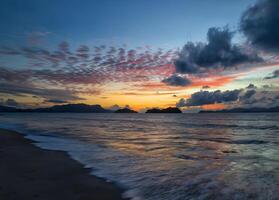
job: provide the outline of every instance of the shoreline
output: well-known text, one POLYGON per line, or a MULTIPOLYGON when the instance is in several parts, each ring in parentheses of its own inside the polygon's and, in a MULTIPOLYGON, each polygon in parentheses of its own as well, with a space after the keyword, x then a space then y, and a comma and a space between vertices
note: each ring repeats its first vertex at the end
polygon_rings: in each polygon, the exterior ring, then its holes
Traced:
POLYGON ((116 185, 96 176, 90 174, 91 170, 85 168, 82 164, 77 161, 72 159, 66 152, 42 149, 34 145, 32 140, 25 138, 23 134, 13 131, 5 129, 0 129, 0 155, 1 159, 0 168, 0 199, 6 200, 15 199, 28 199, 46 200, 50 199, 55 200, 57 199, 78 200, 96 199, 101 200, 125 200, 122 196, 124 190, 116 185))

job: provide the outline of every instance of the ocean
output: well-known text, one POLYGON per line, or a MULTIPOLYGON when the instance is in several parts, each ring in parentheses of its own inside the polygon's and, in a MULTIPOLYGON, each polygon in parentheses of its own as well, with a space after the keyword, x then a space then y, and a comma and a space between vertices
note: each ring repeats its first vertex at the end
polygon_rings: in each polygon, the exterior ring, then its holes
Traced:
POLYGON ((32 139, 36 145, 44 149, 61 150, 66 151, 73 158, 92 170, 92 174, 113 182, 126 189, 124 196, 133 198, 133 200, 172 200, 207 199, 279 199, 279 114, 256 113, 250 114, 132 114, 113 114, 33 113, 1 113, 0 118, 0 127, 15 130, 27 134, 27 138, 32 139))

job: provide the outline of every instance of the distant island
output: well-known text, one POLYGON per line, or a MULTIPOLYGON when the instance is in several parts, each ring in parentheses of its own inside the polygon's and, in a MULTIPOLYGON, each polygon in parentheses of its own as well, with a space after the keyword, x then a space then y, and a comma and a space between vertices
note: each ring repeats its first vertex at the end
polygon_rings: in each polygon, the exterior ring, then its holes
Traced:
POLYGON ((158 109, 156 108, 147 110, 146 113, 182 113, 182 112, 179 108, 173 107, 167 107, 169 108, 162 109, 158 109))
POLYGON ((25 109, 16 108, 4 106, 0 106, 0 112, 36 112, 45 113, 43 112, 50 113, 110 113, 113 111, 105 109, 102 106, 98 105, 77 104, 67 104, 65 105, 56 105, 51 107, 45 108, 25 109))
MULTIPOLYGON (((22 112, 49 113, 138 113, 138 112, 128 108, 122 108, 115 111, 103 108, 101 105, 73 104, 67 104, 63 105, 56 105, 51 107, 43 108, 26 109, 4 106, 0 106, 0 112, 22 112)), ((256 107, 252 108, 238 108, 219 110, 202 110, 198 113, 272 113, 279 112, 279 106, 275 107, 269 108, 256 107)), ((179 108, 173 107, 170 107, 162 109, 155 108, 151 109, 149 109, 144 113, 182 113, 182 112, 179 108)))
POLYGON ((137 112, 128 108, 122 108, 124 109, 119 109, 114 112, 115 113, 137 113, 137 112))
POLYGON ((198 113, 262 113, 266 112, 270 113, 279 112, 279 106, 276 107, 268 108, 253 107, 255 108, 240 108, 228 109, 212 111, 213 110, 203 110, 198 113))
MULTIPOLYGON (((27 109, 19 108, 4 106, 0 106, 0 112, 19 112, 26 113, 24 112, 44 113, 138 113, 138 112, 128 108, 122 108, 115 111, 103 108, 101 105, 97 105, 77 104, 67 104, 63 105, 56 105, 51 107, 41 108, 27 109)), ((167 107, 169 108, 161 109, 150 109, 145 112, 147 113, 182 113, 182 112, 179 108, 173 107, 167 107)))

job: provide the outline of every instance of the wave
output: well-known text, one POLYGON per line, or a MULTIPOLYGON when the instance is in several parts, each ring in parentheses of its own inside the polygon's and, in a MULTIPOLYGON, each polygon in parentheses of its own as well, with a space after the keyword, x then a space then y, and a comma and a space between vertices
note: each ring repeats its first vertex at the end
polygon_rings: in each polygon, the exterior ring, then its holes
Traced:
POLYGON ((65 115, 58 115, 54 114, 46 116, 35 116, 23 118, 21 114, 19 118, 11 117, 6 121, 5 116, 1 116, 1 123, 5 125, 7 129, 11 129, 22 132, 38 146, 45 149, 66 151, 73 158, 92 170, 92 174, 116 183, 126 190, 124 196, 139 200, 174 200, 197 199, 243 199, 250 195, 258 194, 258 199, 265 199, 265 195, 271 193, 278 197, 276 192, 278 188, 277 182, 279 174, 277 157, 279 152, 278 127, 276 120, 264 121, 245 122, 237 118, 230 123, 226 120, 222 125, 220 120, 204 119, 204 114, 199 119, 196 115, 194 119, 186 119, 173 115, 162 120, 160 115, 153 116, 137 115, 142 119, 135 120, 134 116, 130 120, 126 116, 118 115, 113 117, 106 115, 93 116, 88 114, 83 115, 87 120, 80 120, 80 115, 74 115, 69 118, 65 115), (237 189, 242 185, 248 186, 243 188, 237 189), (143 120, 142 116, 151 117, 143 120), (238 125, 240 121, 244 123, 238 125))

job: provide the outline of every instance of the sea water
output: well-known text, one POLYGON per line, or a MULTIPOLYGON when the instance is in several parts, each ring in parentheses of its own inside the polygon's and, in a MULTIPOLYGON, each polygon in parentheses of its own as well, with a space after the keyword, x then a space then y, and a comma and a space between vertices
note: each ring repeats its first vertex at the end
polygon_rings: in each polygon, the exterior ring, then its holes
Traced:
POLYGON ((279 114, 169 114, 110 114, 34 113, 1 113, 0 118, 0 127, 11 129, 27 134, 27 138, 34 140, 35 144, 41 148, 66 151, 73 158, 84 164, 85 167, 92 169, 92 174, 102 177, 117 184, 126 189, 124 196, 133 198, 135 200, 172 200, 207 199, 279 199, 279 114))

